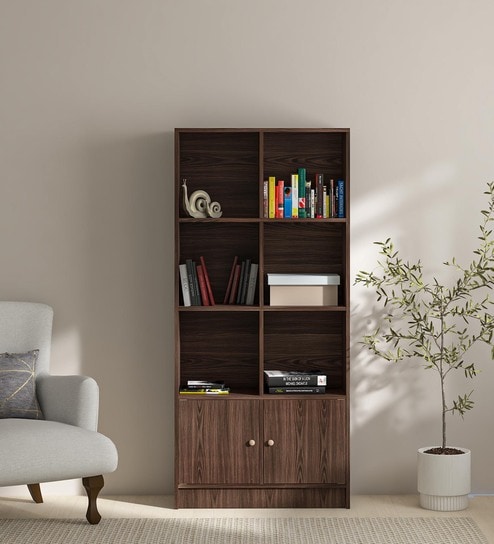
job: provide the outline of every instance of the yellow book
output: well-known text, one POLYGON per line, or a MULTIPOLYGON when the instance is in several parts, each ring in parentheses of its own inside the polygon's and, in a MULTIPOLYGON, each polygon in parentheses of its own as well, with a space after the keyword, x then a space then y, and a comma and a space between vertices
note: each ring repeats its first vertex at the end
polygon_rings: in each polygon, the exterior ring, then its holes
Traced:
POLYGON ((274 176, 270 176, 268 179, 268 200, 269 204, 268 211, 268 217, 271 218, 275 218, 275 202, 276 180, 274 176))
POLYGON ((291 177, 292 200, 292 210, 291 217, 294 218, 298 218, 298 197, 299 193, 298 182, 298 174, 292 174, 291 177))

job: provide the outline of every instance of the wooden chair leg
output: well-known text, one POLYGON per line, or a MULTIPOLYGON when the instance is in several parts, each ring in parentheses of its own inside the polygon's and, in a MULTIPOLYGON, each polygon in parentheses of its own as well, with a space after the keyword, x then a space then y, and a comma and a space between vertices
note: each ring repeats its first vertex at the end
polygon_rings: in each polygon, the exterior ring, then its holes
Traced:
POLYGON ((40 487, 40 484, 28 484, 28 488, 31 496, 34 502, 37 503, 43 503, 43 499, 40 487))
POLYGON ((84 478, 83 478, 82 482, 88 496, 88 507, 86 515, 87 520, 91 524, 97 524, 101 521, 101 516, 98 511, 96 502, 99 493, 104 485, 104 480, 102 475, 84 478))

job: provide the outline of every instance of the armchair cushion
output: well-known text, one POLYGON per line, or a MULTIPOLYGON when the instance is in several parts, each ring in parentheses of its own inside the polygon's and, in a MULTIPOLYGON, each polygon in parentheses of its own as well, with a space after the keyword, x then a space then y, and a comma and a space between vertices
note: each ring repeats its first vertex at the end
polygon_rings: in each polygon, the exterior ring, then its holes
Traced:
POLYGON ((2 419, 0 423, 0 485, 5 486, 47 482, 86 477, 113 472, 116 468, 118 460, 116 448, 112 441, 102 434, 59 422, 18 419, 2 419))
POLYGON ((23 353, 4 353, 0 354, 0 418, 44 419, 37 399, 36 390, 36 366, 39 350, 33 350, 23 353))

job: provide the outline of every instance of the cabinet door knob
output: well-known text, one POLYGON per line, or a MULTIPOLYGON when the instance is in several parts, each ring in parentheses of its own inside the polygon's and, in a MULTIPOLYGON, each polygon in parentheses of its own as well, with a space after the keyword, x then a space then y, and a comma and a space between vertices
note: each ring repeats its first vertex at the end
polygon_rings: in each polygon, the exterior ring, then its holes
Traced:
POLYGON ((248 442, 248 446, 252 447, 256 445, 256 441, 252 439, 251 438, 248 442))
POLYGON ((270 447, 272 447, 274 444, 274 440, 270 439, 267 441, 267 445, 270 447))

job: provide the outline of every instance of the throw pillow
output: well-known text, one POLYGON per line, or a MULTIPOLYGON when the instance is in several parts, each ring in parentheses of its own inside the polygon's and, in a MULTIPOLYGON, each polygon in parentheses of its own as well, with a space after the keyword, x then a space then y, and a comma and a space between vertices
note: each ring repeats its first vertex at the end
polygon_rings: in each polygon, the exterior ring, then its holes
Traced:
POLYGON ((35 371, 39 350, 34 350, 24 353, 4 353, 0 354, 0 418, 44 419, 37 399, 36 392, 35 371))

